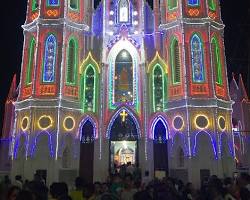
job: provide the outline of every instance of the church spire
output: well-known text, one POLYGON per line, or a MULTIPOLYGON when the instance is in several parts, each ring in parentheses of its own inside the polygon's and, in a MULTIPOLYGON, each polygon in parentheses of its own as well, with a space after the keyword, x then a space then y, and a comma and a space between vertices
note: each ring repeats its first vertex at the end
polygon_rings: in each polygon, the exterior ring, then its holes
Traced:
POLYGON ((243 80, 242 76, 243 75, 239 74, 239 84, 238 82, 239 89, 240 97, 243 101, 244 98, 244 100, 248 100, 248 96, 246 90, 243 80))

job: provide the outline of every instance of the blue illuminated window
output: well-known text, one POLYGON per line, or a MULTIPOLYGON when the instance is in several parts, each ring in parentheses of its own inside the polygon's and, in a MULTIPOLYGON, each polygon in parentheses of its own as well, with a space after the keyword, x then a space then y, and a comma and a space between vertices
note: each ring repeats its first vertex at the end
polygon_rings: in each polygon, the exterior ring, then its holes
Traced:
POLYGON ((199 4, 199 0, 188 0, 188 5, 193 6, 198 6, 199 4))
POLYGON ((202 42, 200 38, 196 33, 192 38, 191 41, 191 51, 192 69, 192 74, 193 82, 200 83, 205 81, 205 77, 204 64, 203 46, 202 42))
POLYGON ((44 60, 43 67, 43 82, 50 83, 54 82, 55 80, 55 73, 56 55, 56 48, 57 44, 56 37, 52 34, 50 34, 47 38, 45 44, 44 60))
POLYGON ((47 5, 50 6, 59 6, 59 0, 47 0, 47 5))

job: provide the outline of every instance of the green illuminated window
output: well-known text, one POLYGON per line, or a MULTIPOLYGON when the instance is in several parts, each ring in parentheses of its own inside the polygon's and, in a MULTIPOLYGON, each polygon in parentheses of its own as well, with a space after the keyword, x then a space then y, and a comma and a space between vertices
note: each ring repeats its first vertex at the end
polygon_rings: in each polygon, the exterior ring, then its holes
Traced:
POLYGON ((33 37, 30 42, 28 53, 29 53, 28 56, 28 64, 26 74, 26 85, 27 85, 31 84, 32 80, 32 77, 34 65, 34 61, 35 47, 35 40, 33 37))
POLYGON ((181 82, 181 78, 180 63, 180 54, 178 41, 174 38, 171 43, 170 58, 171 62, 172 76, 172 82, 173 84, 177 84, 181 82))
POLYGON ((168 7, 170 10, 173 9, 177 8, 178 3, 177 0, 167 0, 168 6, 168 7))
POLYGON ((220 49, 219 44, 217 38, 213 37, 212 40, 211 45, 212 43, 212 59, 214 67, 216 80, 216 83, 222 85, 223 81, 222 74, 222 67, 220 53, 220 49))
POLYGON ((215 11, 216 9, 216 5, 215 0, 208 0, 208 5, 210 10, 215 11))
POLYGON ((71 39, 69 42, 68 46, 67 55, 67 63, 66 80, 67 84, 75 84, 77 75, 78 53, 78 45, 76 41, 77 40, 71 39))
POLYGON ((70 8, 76 10, 80 9, 79 8, 79 0, 68 0, 70 1, 69 4, 70 8))
POLYGON ((39 3, 38 5, 38 0, 32 0, 32 11, 36 11, 38 9, 39 3))

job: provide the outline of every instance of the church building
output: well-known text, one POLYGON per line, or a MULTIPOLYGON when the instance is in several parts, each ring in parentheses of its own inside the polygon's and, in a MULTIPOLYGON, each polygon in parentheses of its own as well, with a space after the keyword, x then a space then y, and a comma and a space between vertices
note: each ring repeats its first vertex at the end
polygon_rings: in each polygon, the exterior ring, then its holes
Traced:
POLYGON ((232 176, 236 166, 232 119, 232 102, 229 91, 224 42, 224 25, 222 21, 219 0, 153 0, 153 8, 144 0, 102 0, 96 7, 93 0, 28 0, 26 21, 22 27, 24 32, 23 56, 18 96, 14 103, 15 109, 10 134, 10 154, 12 161, 11 176, 19 174, 26 179, 32 179, 35 173, 41 174, 48 184, 57 181, 64 181, 71 184, 76 176, 80 175, 88 182, 105 181, 107 176, 116 168, 129 162, 140 167, 143 173, 149 171, 150 178, 168 176, 179 178, 185 182, 190 181, 198 186, 203 178, 214 174, 220 177, 232 176))

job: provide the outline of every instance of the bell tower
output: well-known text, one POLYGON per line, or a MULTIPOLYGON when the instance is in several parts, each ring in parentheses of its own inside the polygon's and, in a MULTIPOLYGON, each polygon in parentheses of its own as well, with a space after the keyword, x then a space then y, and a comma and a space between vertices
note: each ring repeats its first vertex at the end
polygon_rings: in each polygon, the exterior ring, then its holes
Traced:
POLYGON ((75 169, 78 165, 78 161, 73 159, 74 155, 74 150, 70 150, 64 151, 68 144, 69 140, 65 138, 68 132, 76 130, 76 121, 73 115, 79 115, 81 106, 80 99, 80 75, 79 71, 80 61, 86 54, 86 43, 89 39, 86 35, 90 28, 91 18, 91 13, 89 8, 92 8, 92 2, 79 0, 28 0, 27 7, 27 15, 25 23, 22 27, 24 31, 23 57, 19 91, 19 95, 16 103, 14 128, 11 152, 13 162, 12 175, 20 174, 27 178, 32 179, 31 174, 39 173, 46 178, 48 182, 60 179, 60 169, 62 169, 63 155, 67 153, 68 161, 72 159, 69 169, 75 169))
MULTIPOLYGON (((231 121, 232 103, 229 94, 223 36, 224 32, 224 25, 221 19, 220 5, 218 0, 168 0, 159 2, 165 6, 161 13, 161 23, 159 27, 164 34, 164 47, 162 51, 169 68, 169 78, 167 110, 167 114, 172 122, 173 139, 176 150, 180 146, 184 151, 186 162, 185 166, 188 170, 188 179, 197 184, 204 176, 209 174, 222 174, 222 170, 225 174, 231 175, 232 170, 224 166, 233 166, 233 162, 234 152, 232 144, 232 132, 231 121), (192 171, 200 168, 199 176, 192 171), (199 158, 208 157, 207 162, 199 158), (212 152, 210 153, 202 154, 207 151, 212 152), (201 149, 207 149, 205 152, 201 149), (227 158, 231 156, 231 160, 227 158)), ((170 166, 170 173, 172 168, 179 169, 176 166, 170 166)), ((171 160, 178 154, 173 154, 171 160)), ((173 174, 176 171, 172 169, 173 174)))

